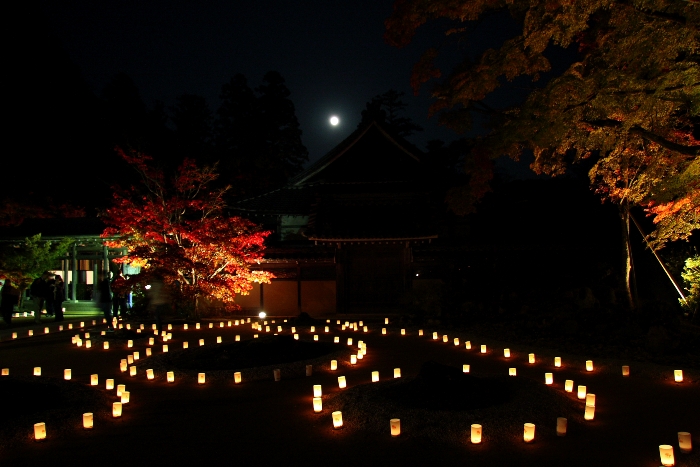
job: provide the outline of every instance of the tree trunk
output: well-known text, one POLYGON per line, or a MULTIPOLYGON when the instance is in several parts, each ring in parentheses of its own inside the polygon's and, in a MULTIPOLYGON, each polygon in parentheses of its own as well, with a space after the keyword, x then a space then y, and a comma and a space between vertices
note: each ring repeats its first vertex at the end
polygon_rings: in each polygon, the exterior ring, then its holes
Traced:
POLYGON ((620 216, 622 225, 624 260, 624 264, 625 290, 630 310, 635 310, 636 306, 636 291, 634 275, 633 259, 630 239, 629 210, 629 205, 625 203, 624 205, 620 207, 620 216))

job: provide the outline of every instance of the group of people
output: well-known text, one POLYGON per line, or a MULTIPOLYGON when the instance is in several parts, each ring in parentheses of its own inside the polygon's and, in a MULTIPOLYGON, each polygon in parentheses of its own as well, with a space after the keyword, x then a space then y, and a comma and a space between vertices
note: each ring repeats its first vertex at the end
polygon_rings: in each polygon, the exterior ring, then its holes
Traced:
POLYGON ((65 300, 65 285, 62 276, 46 271, 38 278, 34 280, 30 287, 29 292, 33 302, 34 314, 35 323, 40 323, 42 311, 45 307, 48 317, 55 317, 55 321, 63 321, 64 318, 62 305, 65 300))

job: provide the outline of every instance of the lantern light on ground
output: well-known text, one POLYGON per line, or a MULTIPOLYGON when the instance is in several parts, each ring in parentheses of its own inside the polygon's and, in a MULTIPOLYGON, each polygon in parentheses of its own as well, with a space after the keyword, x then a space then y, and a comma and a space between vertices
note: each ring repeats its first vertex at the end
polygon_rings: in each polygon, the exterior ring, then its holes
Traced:
POLYGON ((9 368, 2 368, 1 374, 3 375, 1 376, 8 376, 9 374, 9 368))
POLYGON ((545 383, 548 385, 552 385, 553 383, 553 373, 545 373, 545 383))
POLYGON ((44 333, 47 334, 50 332, 48 327, 45 327, 44 329, 44 333))
POLYGON ((396 418, 394 419, 390 419, 390 432, 392 437, 396 437, 400 435, 401 430, 400 425, 400 419, 396 418))
POLYGON ((353 355, 350 356, 350 362, 353 366, 354 365, 357 363, 357 356, 353 354, 353 355))
POLYGON ((174 381, 174 372, 172 371, 168 371, 166 374, 167 382, 169 383, 173 383, 174 381))
POLYGON ((299 340, 299 334, 294 334, 293 337, 295 340, 299 340))
POLYGON ((683 371, 681 370, 674 370, 674 378, 675 382, 682 382, 683 380, 683 371))
POLYGON ((378 382, 379 380, 379 371, 372 371, 371 377, 371 381, 374 382, 378 382))
POLYGON ((675 461, 674 457, 673 448, 671 445, 660 445, 659 448, 661 462, 663 466, 675 466, 675 461))
POLYGON ((517 371, 516 368, 509 368, 509 376, 515 376, 517 375, 517 371))
POLYGON ((337 360, 331 360, 330 365, 330 369, 333 371, 337 370, 337 360))
POLYGON ((127 357, 127 362, 129 365, 133 364, 134 360, 133 358, 133 354, 129 354, 127 357))
POLYGON ((423 330, 421 329, 419 329, 418 334, 419 336, 423 336, 423 330))
POLYGON ((336 335, 334 338, 334 343, 336 343, 336 344, 340 342, 339 339, 338 335, 337 337, 336 335))
POLYGON ((113 390, 114 388, 114 379, 107 379, 106 382, 105 386, 106 390, 113 390))
POLYGON ((347 343, 347 345, 351 345, 353 344, 353 340, 352 338, 348 338, 347 343))
POLYGON ((91 342, 89 339, 85 341, 85 347, 87 348, 91 348, 91 342))
POLYGON ((280 381, 281 377, 281 370, 279 369, 274 369, 273 372, 274 381, 280 381))
POLYGON ((28 330, 28 336, 33 336, 33 330, 28 330))
POLYGON ((504 350, 504 356, 505 358, 509 358, 510 356, 510 349, 506 348, 504 350))
POLYGON ((154 379, 154 374, 153 369, 147 369, 147 379, 152 380, 154 379))
POLYGON ((585 403, 586 405, 595 406, 595 394, 589 394, 591 393, 587 394, 586 393, 585 403))
POLYGON ((66 380, 70 380, 72 376, 72 374, 71 369, 64 369, 64 379, 66 380))
POLYGON ((567 419, 563 417, 558 417, 557 419, 557 423, 556 428, 557 436, 565 436, 567 431, 567 419))
POLYGON ((217 336, 217 343, 220 343, 218 344, 222 343, 222 336, 217 336))
POLYGON ((78 347, 82 347, 82 343, 83 343, 81 339, 79 337, 76 341, 76 343, 78 347))
POLYGON ((581 400, 585 399, 586 395, 586 386, 584 385, 580 385, 578 386, 577 395, 578 399, 582 399, 581 400))
POLYGON ((586 371, 593 371, 593 361, 591 360, 587 360, 586 363, 586 371))
POLYGON ((34 367, 33 371, 33 375, 36 376, 41 376, 41 367, 34 367))
POLYGON ((152 355, 152 349, 147 347, 145 352, 147 357, 148 357, 152 355))
POLYGON ((238 342, 240 341, 240 335, 236 335, 235 337, 235 341, 238 342))
POLYGON ((622 375, 626 377, 629 376, 630 372, 630 367, 627 365, 623 365, 622 368, 622 375))
POLYGON ((322 410, 322 398, 320 397, 313 397, 312 402, 313 400, 313 409, 315 413, 320 413, 322 410))
POLYGON ((468 364, 463 364, 463 373, 469 373, 470 371, 470 365, 468 364))
POLYGON ((188 324, 185 323, 183 327, 184 330, 188 330, 188 324))
POLYGON ((132 348, 133 346, 133 340, 128 340, 127 342, 127 346, 128 348, 132 348))
POLYGON ((155 339, 152 337, 150 337, 148 343, 148 345, 154 345, 155 343, 155 339))
POLYGON ((471 443, 476 444, 477 444, 481 443, 482 437, 482 426, 479 424, 472 424, 471 427, 471 443))
POLYGON ((234 375, 234 384, 238 384, 241 383, 242 379, 241 372, 235 372, 234 375))
POLYGON ((472 346, 471 348, 471 343, 470 341, 466 341, 465 343, 465 347, 467 350, 471 350, 472 346))
POLYGON ((213 329, 213 323, 210 322, 209 324, 209 328, 212 329, 213 329))
POLYGON ((117 389, 116 393, 117 397, 121 397, 122 392, 125 391, 125 385, 123 384, 119 384, 118 386, 117 384, 117 389))
POLYGON ((443 335, 443 342, 446 342, 444 343, 448 342, 449 339, 447 335, 443 335))
POLYGON ((437 332, 433 332, 433 340, 437 340, 438 338, 438 334, 437 332))
POLYGON ((382 332, 381 330, 382 335, 386 335, 387 333, 387 332, 386 328, 382 328, 382 332))
POLYGON ((346 380, 345 376, 339 376, 338 379, 339 388, 342 389, 346 387, 346 380))
POLYGON ((484 346, 482 343, 481 348, 481 352, 482 354, 487 352, 487 348, 485 344, 484 346))
POLYGON ((361 348, 356 355, 357 360, 359 360, 363 359, 364 355, 364 354, 361 348))
POLYGON ((312 376, 313 370, 313 366, 309 364, 308 366, 307 364, 305 369, 306 371, 305 373, 307 377, 310 376, 312 376))
POLYGON ((400 378, 401 376, 401 369, 399 368, 394 368, 393 375, 394 373, 394 378, 400 378))
POLYGON ((322 386, 320 385, 313 385, 313 396, 314 398, 323 396, 322 395, 322 386))
POLYGON ((123 391, 121 395, 121 403, 124 404, 129 403, 130 401, 130 391, 123 391))
POLYGON ((113 403, 113 407, 112 414, 113 412, 113 417, 118 418, 116 417, 121 417, 122 413, 122 403, 120 402, 115 402, 113 403))
POLYGON ((678 432, 678 438, 680 451, 683 453, 689 453, 692 451, 692 447, 691 434, 688 432, 678 432))
POLYGON ((314 341, 318 341, 319 339, 318 340, 318 335, 314 335, 313 338, 314 341))
POLYGON ((568 392, 573 392, 573 388, 574 382, 573 380, 565 380, 565 391, 568 392))
POLYGON ((454 338, 454 344, 455 346, 459 346, 459 338, 454 338))
POLYGON ((367 333, 368 331, 368 326, 364 326, 363 328, 363 332, 367 333))
POLYGON ((198 384, 205 384, 205 373, 198 373, 198 384))
POLYGON ((384 324, 389 324, 389 318, 385 318, 385 320, 384 324))
POLYGON ((200 328, 200 323, 196 323, 195 327, 198 331, 200 328))
POLYGON ((555 357, 554 362, 554 366, 557 367, 561 367, 561 357, 555 357))
POLYGON ((168 344, 163 344, 162 351, 165 353, 167 353, 169 350, 168 344))
POLYGON ((12 339, 17 339, 17 334, 18 333, 14 332, 12 334, 12 339))
POLYGON ((278 333, 283 331, 282 326, 277 326, 277 331, 278 333))
POLYGON ((140 359, 140 355, 138 351, 135 351, 133 354, 133 356, 134 360, 138 360, 140 359))
POLYGON ((333 426, 336 430, 337 429, 341 428, 343 424, 342 417, 342 412, 340 411, 336 411, 332 413, 333 426))
POLYGON ((585 409, 584 418, 586 420, 593 420, 594 418, 595 408, 594 406, 586 405, 585 409))
POLYGON ((533 441, 535 437, 535 424, 529 423, 525 423, 524 426, 524 431, 523 438, 524 442, 528 443, 533 441))
POLYGON ((189 345, 187 341, 185 341, 182 343, 183 349, 187 349, 189 345))
POLYGON ((99 381, 99 379, 98 374, 91 374, 90 380, 91 382, 90 384, 93 386, 97 386, 99 381))
POLYGON ((129 373, 131 377, 136 376, 137 372, 137 367, 135 366, 130 366, 129 369, 129 373))
POLYGON ((44 421, 39 423, 35 423, 34 426, 34 434, 35 440, 40 441, 45 439, 46 437, 46 429, 44 421))
POLYGON ((535 362, 535 355, 534 353, 530 353, 528 356, 528 361, 530 364, 534 364, 535 362))
POLYGON ((402 328, 400 332, 402 334, 400 335, 404 335, 406 334, 405 329, 402 328))
POLYGON ((103 344, 103 348, 104 350, 108 350, 109 348, 109 343, 108 341, 104 341, 103 344))
POLYGON ((199 339, 199 346, 203 346, 204 344, 204 339, 199 339))
POLYGON ((265 326, 265 332, 270 332, 270 326, 265 326))
POLYGON ((92 429, 93 427, 93 413, 84 413, 83 416, 83 428, 86 429, 92 429))

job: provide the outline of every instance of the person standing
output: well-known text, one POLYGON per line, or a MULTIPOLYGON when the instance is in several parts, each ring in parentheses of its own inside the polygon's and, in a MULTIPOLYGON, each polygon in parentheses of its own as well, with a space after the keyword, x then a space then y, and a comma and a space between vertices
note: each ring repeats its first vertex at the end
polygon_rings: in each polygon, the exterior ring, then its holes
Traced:
POLYGON ((10 279, 6 279, 1 292, 0 312, 4 321, 10 327, 13 311, 14 313, 14 307, 19 304, 20 291, 15 287, 13 285, 10 279))
POLYGON ((113 280, 111 286, 113 295, 112 304, 112 313, 115 318, 120 315, 123 319, 126 317, 127 307, 128 284, 126 279, 120 270, 113 280))
POLYGON ((56 275, 55 280, 53 285, 52 296, 52 303, 51 305, 53 309, 55 317, 55 321, 62 321, 64 320, 62 304, 65 300, 65 283, 60 275, 56 275))
POLYGON ((98 281, 95 290, 95 300, 98 304, 99 308, 103 311, 105 319, 107 320, 109 331, 114 329, 112 321, 111 308, 112 310, 112 297, 109 280, 107 275, 104 271, 100 271, 98 275, 98 281))
POLYGON ((35 323, 40 323, 42 311, 45 305, 46 300, 49 294, 50 289, 49 288, 48 279, 52 277, 52 273, 45 271, 42 275, 34 280, 30 287, 30 296, 31 296, 34 308, 34 319, 35 323))

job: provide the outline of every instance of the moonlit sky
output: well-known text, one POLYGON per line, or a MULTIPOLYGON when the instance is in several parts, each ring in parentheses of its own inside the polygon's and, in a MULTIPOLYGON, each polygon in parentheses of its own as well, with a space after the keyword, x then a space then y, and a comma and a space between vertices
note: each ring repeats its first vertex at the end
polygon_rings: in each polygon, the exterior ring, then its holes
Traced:
POLYGON ((147 105, 152 106, 156 99, 172 106, 177 95, 188 93, 203 95, 214 112, 218 106, 221 86, 237 73, 245 74, 251 87, 257 87, 266 71, 275 70, 282 74, 290 91, 303 132, 302 139, 309 151, 311 161, 319 158, 356 128, 365 105, 372 97, 392 89, 405 92, 404 101, 409 104, 408 115, 426 129, 410 140, 422 149, 429 139, 453 140, 458 136, 427 117, 430 99, 426 88, 417 98, 413 96, 409 83, 412 66, 426 47, 441 39, 437 29, 422 32, 414 43, 403 49, 392 48, 383 41, 384 20, 392 11, 392 0, 360 0, 344 1, 306 0, 298 2, 275 0, 249 2, 213 1, 200 2, 144 1, 86 1, 44 0, 40 6, 71 59, 79 66, 86 81, 97 95, 117 72, 124 72, 134 81, 147 105), (340 117, 340 124, 334 127, 329 124, 331 114, 340 117))

